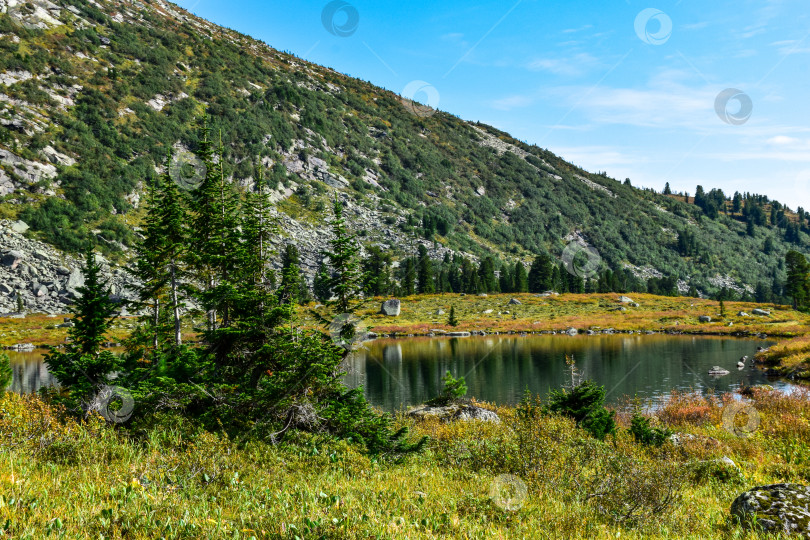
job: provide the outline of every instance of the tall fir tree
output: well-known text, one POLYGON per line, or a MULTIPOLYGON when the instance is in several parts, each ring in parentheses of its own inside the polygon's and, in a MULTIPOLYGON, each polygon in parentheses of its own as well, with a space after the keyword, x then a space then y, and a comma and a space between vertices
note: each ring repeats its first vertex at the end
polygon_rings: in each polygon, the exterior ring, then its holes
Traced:
POLYGON ((435 286, 431 259, 430 259, 427 248, 424 245, 420 244, 418 248, 418 259, 417 292, 420 294, 431 294, 435 292, 435 286))
POLYGON ((196 153, 205 168, 205 175, 199 187, 193 192, 192 207, 192 222, 194 233, 189 254, 200 284, 198 296, 207 313, 209 331, 215 330, 219 324, 227 326, 230 322, 230 311, 233 305, 235 285, 234 276, 239 247, 238 222, 238 198, 231 183, 226 179, 224 165, 225 158, 221 135, 219 147, 215 153, 206 118, 201 129, 199 146, 196 153))
POLYGON ((115 372, 119 370, 122 364, 120 358, 103 348, 107 333, 117 315, 117 307, 110 298, 110 288, 101 275, 101 268, 96 261, 92 248, 88 247, 85 254, 85 261, 82 271, 85 284, 77 289, 78 295, 73 304, 73 327, 68 330, 69 341, 63 350, 51 347, 49 353, 44 356, 49 373, 53 375, 60 384, 67 395, 63 400, 69 408, 87 413, 101 405, 96 398, 104 387, 112 383, 115 372))
POLYGON ((810 298, 810 267, 805 256, 797 251, 791 250, 786 255, 785 259, 787 278, 785 285, 785 293, 791 297, 793 301, 793 307, 797 309, 806 307, 810 298))
POLYGON ((521 293, 529 292, 529 285, 528 276, 525 268, 521 261, 516 261, 514 269, 514 292, 521 293))
POLYGON ((188 232, 188 215, 184 197, 168 172, 172 157, 171 152, 168 157, 166 172, 160 177, 160 197, 158 210, 161 241, 160 254, 166 267, 164 273, 168 282, 168 292, 172 313, 174 346, 182 345, 181 325, 182 311, 184 305, 181 298, 181 284, 187 275, 185 265, 188 245, 190 236, 188 232))
POLYGON ((164 240, 160 221, 159 208, 160 200, 159 195, 160 179, 155 179, 147 186, 146 214, 141 225, 141 237, 135 246, 134 263, 130 271, 138 283, 136 309, 145 313, 139 317, 139 330, 133 337, 133 341, 140 341, 143 337, 148 343, 145 357, 158 356, 169 331, 164 323, 165 317, 161 309, 167 309, 168 304, 166 290, 168 280, 163 256, 164 252, 164 240))
POLYGON ((362 262, 363 287, 365 292, 372 296, 385 296, 391 293, 391 255, 383 252, 378 246, 370 246, 368 249, 368 255, 362 262))
POLYGON ((336 196, 333 205, 334 216, 330 224, 332 230, 333 238, 329 241, 330 251, 326 254, 332 271, 332 275, 329 282, 331 291, 335 299, 329 302, 338 313, 348 313, 353 311, 353 301, 362 289, 361 275, 358 261, 359 247, 355 235, 351 234, 343 216, 343 205, 336 196))
POLYGON ((542 254, 535 257, 528 275, 528 288, 529 292, 538 293, 544 292, 550 290, 555 289, 556 285, 554 277, 554 265, 551 257, 545 254, 542 254))
POLYGON ((278 298, 281 303, 286 303, 290 302, 301 303, 302 297, 301 283, 302 277, 300 269, 300 260, 299 252, 296 246, 292 244, 288 244, 285 248, 282 257, 282 261, 281 282, 277 291, 278 298))
POLYGON ((321 262, 316 272, 313 284, 313 291, 315 296, 320 302, 325 303, 330 300, 332 296, 331 285, 331 275, 327 264, 321 262))

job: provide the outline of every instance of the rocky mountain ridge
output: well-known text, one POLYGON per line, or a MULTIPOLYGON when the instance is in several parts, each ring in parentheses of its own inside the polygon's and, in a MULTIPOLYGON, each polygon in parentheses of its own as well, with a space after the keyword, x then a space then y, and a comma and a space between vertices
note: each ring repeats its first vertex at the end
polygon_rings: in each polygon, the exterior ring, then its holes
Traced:
MULTIPOLYGON (((278 248, 291 241, 299 246, 306 276, 313 276, 328 242, 329 202, 337 195, 347 206, 346 214, 365 246, 375 244, 394 253, 395 262, 425 244, 434 259, 458 251, 475 260, 491 254, 506 262, 529 261, 543 251, 560 260, 567 248, 592 246, 600 256, 599 270, 627 268, 641 278, 676 276, 679 290, 712 291, 722 286, 749 293, 759 281, 774 282, 785 277, 779 261, 792 246, 780 237, 780 230, 761 227, 747 236, 743 222, 724 216, 710 221, 693 205, 583 170, 538 147, 519 141, 494 128, 416 106, 397 95, 274 49, 241 33, 216 26, 165 1, 109 0, 0 0, 0 217, 29 224, 25 239, 44 241, 74 254, 92 236, 111 264, 125 264, 137 239, 144 185, 162 170, 169 146, 187 155, 195 147, 200 113, 207 110, 215 133, 221 133, 228 175, 243 191, 254 188, 259 167, 270 186, 281 227, 278 248), (679 253, 678 237, 687 233, 697 236, 701 254, 679 253), (775 249, 763 254, 761 245, 770 237, 775 249)), ((47 277, 56 289, 31 299, 53 310, 63 288, 52 268, 47 277)), ((6 288, 32 288, 23 279, 6 288)), ((13 293, 5 293, 0 305, 9 307, 13 293)), ((5 254, 17 247, 0 245, 5 254)))

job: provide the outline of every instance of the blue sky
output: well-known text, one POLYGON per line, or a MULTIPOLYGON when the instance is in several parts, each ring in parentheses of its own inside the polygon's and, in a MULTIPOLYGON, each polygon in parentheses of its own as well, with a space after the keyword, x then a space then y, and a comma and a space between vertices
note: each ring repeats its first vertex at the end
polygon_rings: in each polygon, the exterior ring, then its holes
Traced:
POLYGON ((313 1, 181 0, 178 4, 200 16, 265 41, 271 46, 399 93, 408 88, 424 88, 411 97, 468 120, 480 120, 547 149, 592 172, 605 171, 611 176, 660 190, 668 180, 673 190, 694 193, 696 185, 766 194, 792 207, 810 208, 810 6, 806 0, 717 0, 710 2, 663 0, 654 3, 636 0, 543 2, 538 0, 381 2, 368 0, 313 1))

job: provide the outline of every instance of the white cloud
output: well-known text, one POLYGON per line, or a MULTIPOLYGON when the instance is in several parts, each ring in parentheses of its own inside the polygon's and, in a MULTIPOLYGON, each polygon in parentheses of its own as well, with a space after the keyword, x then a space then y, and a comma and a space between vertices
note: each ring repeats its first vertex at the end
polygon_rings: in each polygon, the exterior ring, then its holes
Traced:
POLYGON ((702 29, 708 27, 709 23, 706 21, 701 22, 692 24, 685 24, 681 26, 682 29, 687 30, 697 30, 702 29))
POLYGON ((793 145, 800 142, 799 139, 794 138, 788 136, 781 135, 770 138, 765 142, 772 145, 780 146, 784 146, 793 145))
POLYGON ((492 107, 498 110, 508 111, 513 109, 526 107, 532 105, 536 100, 535 96, 525 95, 514 95, 492 101, 492 107))
POLYGON ((562 33, 568 34, 569 33, 575 33, 579 32, 593 28, 593 25, 588 24, 576 29, 568 29, 562 30, 562 33))
POLYGON ((598 64, 597 59, 591 55, 586 53, 581 53, 572 57, 564 58, 546 58, 536 59, 530 62, 527 66, 531 71, 545 71, 560 75, 575 76, 580 75, 594 66, 598 64))

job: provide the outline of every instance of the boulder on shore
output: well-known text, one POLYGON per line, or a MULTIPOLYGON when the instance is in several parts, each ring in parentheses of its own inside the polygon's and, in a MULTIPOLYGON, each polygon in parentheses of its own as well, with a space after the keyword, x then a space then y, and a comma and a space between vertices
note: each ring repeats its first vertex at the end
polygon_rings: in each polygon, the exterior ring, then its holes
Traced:
POLYGON ((439 406, 421 405, 410 409, 407 413, 408 416, 420 419, 424 419, 430 417, 436 417, 445 422, 461 420, 465 421, 472 420, 479 420, 497 423, 500 423, 500 418, 495 412, 470 404, 451 404, 444 406, 439 406))
POLYGON ((622 303, 632 303, 633 301, 630 297, 624 296, 619 296, 618 301, 622 303))
POLYGON ((751 311, 752 315, 763 316, 770 316, 771 312, 770 311, 757 308, 756 308, 751 311))
POLYGON ((731 514, 739 519, 742 524, 749 527, 753 525, 766 531, 775 533, 782 532, 788 535, 801 535, 805 537, 810 536, 810 486, 783 483, 755 487, 739 495, 733 502, 731 506, 731 514))
POLYGON ((381 306, 381 313, 387 316, 399 316, 401 311, 401 303, 399 299, 390 299, 383 302, 381 306))
POLYGON ((710 316, 703 315, 705 316, 699 316, 699 322, 704 323, 710 323, 712 320, 710 316))

